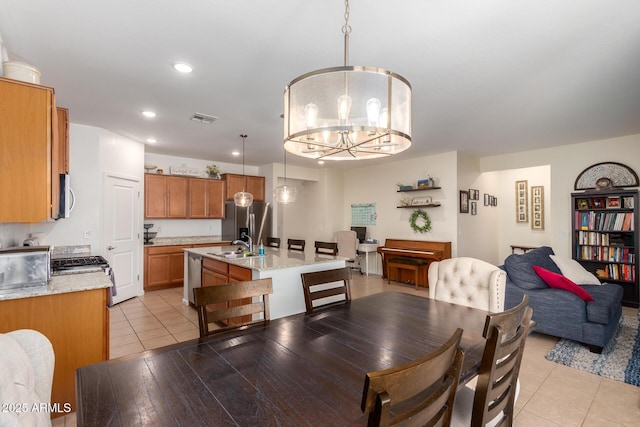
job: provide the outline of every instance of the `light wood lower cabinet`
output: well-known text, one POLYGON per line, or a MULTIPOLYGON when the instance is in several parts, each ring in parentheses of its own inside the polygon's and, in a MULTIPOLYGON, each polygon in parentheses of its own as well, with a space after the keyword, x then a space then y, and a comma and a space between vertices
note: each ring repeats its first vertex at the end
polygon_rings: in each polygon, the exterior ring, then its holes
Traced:
POLYGON ((216 243, 185 245, 161 246, 156 247, 150 246, 144 246, 144 290, 149 291, 169 288, 183 286, 184 282, 184 249, 196 247, 208 247, 228 245, 229 241, 216 243))
MULTIPOLYGON (((252 270, 234 265, 208 258, 203 258, 202 267, 202 286, 212 286, 241 281, 252 280, 252 270)), ((251 297, 245 299, 228 301, 227 303, 212 304, 212 310, 243 305, 251 303, 251 297)), ((251 321, 251 315, 231 319, 226 323, 230 325, 243 323, 251 321)))
MULTIPOLYGON (((51 402, 63 408, 64 403, 70 403, 75 412, 75 370, 80 367, 109 359, 109 312, 107 308, 109 288, 47 295, 0 301, 0 334, 19 329, 34 329, 44 334, 51 341, 55 355, 55 363, 51 402)), ((63 413, 55 413, 53 417, 64 415, 63 413)))

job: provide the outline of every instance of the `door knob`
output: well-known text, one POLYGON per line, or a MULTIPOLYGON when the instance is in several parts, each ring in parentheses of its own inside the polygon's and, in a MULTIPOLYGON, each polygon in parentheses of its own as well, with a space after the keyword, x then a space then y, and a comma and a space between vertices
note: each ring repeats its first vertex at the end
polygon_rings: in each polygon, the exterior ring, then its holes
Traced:
POLYGON ((116 247, 110 246, 109 247, 108 245, 107 250, 111 250, 116 249, 116 247))

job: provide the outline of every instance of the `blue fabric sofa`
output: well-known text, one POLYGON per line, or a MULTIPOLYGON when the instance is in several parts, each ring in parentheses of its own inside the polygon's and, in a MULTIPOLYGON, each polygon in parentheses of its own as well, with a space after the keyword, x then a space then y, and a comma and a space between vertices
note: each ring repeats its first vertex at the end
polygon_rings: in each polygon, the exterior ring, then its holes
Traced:
POLYGON ((505 297, 505 309, 512 308, 521 302, 523 295, 529 294, 529 303, 533 310, 533 320, 537 323, 534 331, 580 342, 588 345, 592 352, 600 353, 615 331, 622 312, 622 304, 623 288, 617 284, 587 285, 581 286, 596 299, 592 302, 586 302, 572 292, 551 288, 536 274, 532 267, 535 265, 560 274, 560 270, 550 257, 555 252, 549 247, 544 246, 529 251, 523 254, 514 254, 507 257, 502 267, 507 273, 505 297))

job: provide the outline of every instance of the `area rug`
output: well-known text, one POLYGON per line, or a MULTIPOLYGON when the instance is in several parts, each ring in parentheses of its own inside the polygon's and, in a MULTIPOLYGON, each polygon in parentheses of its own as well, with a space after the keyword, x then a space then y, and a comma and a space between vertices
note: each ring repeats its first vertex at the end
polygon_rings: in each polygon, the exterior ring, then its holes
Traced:
POLYGON ((640 386, 640 337, 638 329, 639 319, 634 316, 622 316, 613 337, 600 354, 591 353, 587 346, 571 340, 561 339, 545 357, 548 360, 577 369, 637 386, 640 386))

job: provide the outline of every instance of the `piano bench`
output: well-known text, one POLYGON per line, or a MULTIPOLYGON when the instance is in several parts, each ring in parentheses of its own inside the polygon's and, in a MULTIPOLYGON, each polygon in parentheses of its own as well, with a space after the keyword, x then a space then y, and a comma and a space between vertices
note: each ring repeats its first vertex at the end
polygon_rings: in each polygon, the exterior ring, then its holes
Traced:
POLYGON ((393 258, 388 260, 387 265, 387 271, 386 273, 389 284, 391 281, 391 277, 390 273, 392 269, 398 270, 398 274, 395 276, 398 278, 400 277, 399 270, 406 270, 414 272, 414 283, 417 290, 418 288, 419 278, 421 274, 425 274, 424 270, 428 267, 429 263, 428 261, 414 258, 393 258))

